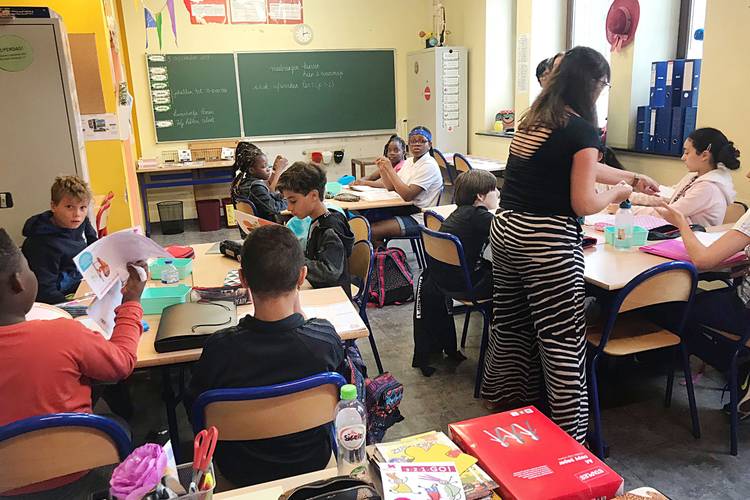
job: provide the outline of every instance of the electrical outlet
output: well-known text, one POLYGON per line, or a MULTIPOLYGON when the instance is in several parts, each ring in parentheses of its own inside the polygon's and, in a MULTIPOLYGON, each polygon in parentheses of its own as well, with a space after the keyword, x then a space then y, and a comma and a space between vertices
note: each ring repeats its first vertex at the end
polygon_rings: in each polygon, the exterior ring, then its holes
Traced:
POLYGON ((0 192, 0 209, 8 208, 12 208, 13 206, 13 201, 12 194, 9 192, 0 192))

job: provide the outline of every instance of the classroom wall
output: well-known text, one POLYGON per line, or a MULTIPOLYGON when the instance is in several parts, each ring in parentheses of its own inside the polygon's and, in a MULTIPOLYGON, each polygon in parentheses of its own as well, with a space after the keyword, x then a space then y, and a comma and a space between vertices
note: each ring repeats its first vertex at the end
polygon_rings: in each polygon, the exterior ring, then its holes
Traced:
MULTIPOLYGON (((106 113, 116 112, 115 86, 113 81, 112 60, 109 48, 109 33, 103 0, 15 0, 12 5, 23 6, 45 6, 50 8, 61 16, 68 33, 95 33, 97 54, 106 113)), ((132 220, 128 202, 128 192, 126 176, 124 143, 118 140, 85 142, 91 188, 95 194, 105 194, 112 190, 115 194, 109 216, 109 230, 114 231, 131 226, 132 220)))
MULTIPOLYGON (((397 118, 400 124, 406 117, 406 53, 425 46, 417 34, 420 30, 432 31, 432 0, 381 0, 377 2, 362 0, 319 0, 304 3, 304 21, 314 30, 314 39, 303 50, 334 49, 395 48, 397 56, 397 118)), ((165 9, 162 53, 198 53, 276 50, 298 50, 302 48, 293 41, 293 25, 192 25, 183 2, 175 1, 178 43, 174 41, 168 16, 165 9)), ((140 144, 141 156, 148 158, 156 157, 163 151, 186 147, 186 143, 156 143, 147 82, 145 54, 160 52, 156 29, 145 30, 142 3, 123 0, 121 4, 128 49, 140 144), (146 35, 149 40, 149 49, 145 48, 146 35)), ((341 165, 329 165, 329 178, 334 178, 350 172, 350 157, 379 155, 387 136, 373 137, 261 142, 261 146, 270 157, 283 153, 291 161, 302 159, 303 154, 315 150, 345 149, 346 157, 341 165)), ((196 217, 192 198, 202 198, 226 196, 229 186, 215 185, 193 189, 181 188, 153 190, 149 192, 150 211, 153 221, 158 219, 154 203, 168 198, 185 201, 185 218, 196 217)), ((144 0, 143 5, 159 10, 164 4, 163 0, 144 0)))
MULTIPOLYGON (((750 130, 747 124, 747 118, 750 114, 750 101, 747 97, 747 83, 750 79, 750 67, 747 63, 747 48, 750 37, 747 28, 750 24, 750 9, 745 1, 708 1, 707 5, 704 50, 698 111, 698 126, 712 126, 720 129, 733 141, 738 149, 746 152, 750 151, 750 130)), ((627 167, 654 177, 663 184, 676 181, 687 172, 682 161, 664 158, 656 159, 639 155, 641 159, 631 161, 630 155, 625 155, 627 167)), ((750 166, 750 159, 746 155, 744 165, 733 175, 738 201, 750 202, 750 182, 744 177, 750 166)))

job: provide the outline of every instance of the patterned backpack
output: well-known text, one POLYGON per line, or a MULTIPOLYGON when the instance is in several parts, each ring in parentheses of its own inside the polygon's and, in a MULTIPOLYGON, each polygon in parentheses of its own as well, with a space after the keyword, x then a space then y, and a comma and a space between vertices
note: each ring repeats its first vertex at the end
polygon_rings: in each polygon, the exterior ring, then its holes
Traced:
POLYGON ((374 253, 374 263, 370 277, 369 302, 374 302, 378 308, 390 304, 399 304, 412 301, 414 297, 414 285, 412 273, 407 261, 405 252, 398 247, 379 249, 374 253))

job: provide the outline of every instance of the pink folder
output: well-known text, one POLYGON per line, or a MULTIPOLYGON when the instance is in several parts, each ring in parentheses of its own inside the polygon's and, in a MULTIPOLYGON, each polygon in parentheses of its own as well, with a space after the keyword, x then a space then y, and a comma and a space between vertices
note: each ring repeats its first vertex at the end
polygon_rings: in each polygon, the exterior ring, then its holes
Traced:
MULTIPOLYGON (((681 261, 692 262, 682 241, 678 239, 672 239, 645 246, 641 246, 638 250, 648 253, 667 258, 681 261)), ((742 250, 724 261, 720 267, 732 265, 747 260, 745 254, 742 250)))

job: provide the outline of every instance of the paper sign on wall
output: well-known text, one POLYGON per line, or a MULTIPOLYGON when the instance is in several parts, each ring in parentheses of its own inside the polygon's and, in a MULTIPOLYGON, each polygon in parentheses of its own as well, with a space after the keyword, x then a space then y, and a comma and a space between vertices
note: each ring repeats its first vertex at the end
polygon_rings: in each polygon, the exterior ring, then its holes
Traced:
POLYGON ((267 9, 266 0, 229 0, 230 9, 231 23, 236 24, 255 24, 267 22, 267 9))
POLYGON ((208 24, 212 23, 227 24, 228 20, 226 2, 225 0, 184 0, 185 5, 189 13, 192 24, 208 24))
POLYGON ((268 24, 301 24, 303 21, 303 13, 302 0, 268 0, 268 24))
POLYGON ((81 115, 81 121, 84 138, 85 141, 112 140, 120 140, 120 129, 118 117, 115 113, 103 113, 101 114, 89 114, 81 115))

